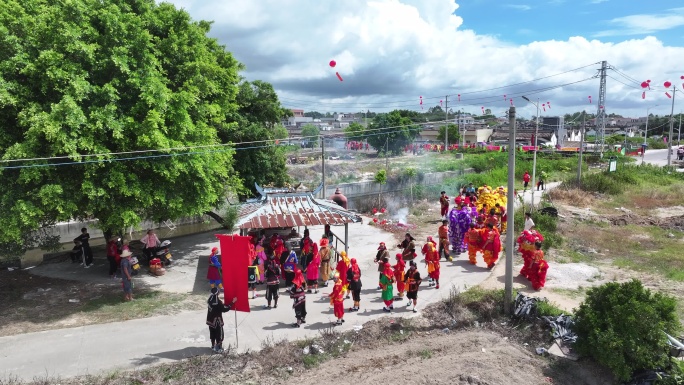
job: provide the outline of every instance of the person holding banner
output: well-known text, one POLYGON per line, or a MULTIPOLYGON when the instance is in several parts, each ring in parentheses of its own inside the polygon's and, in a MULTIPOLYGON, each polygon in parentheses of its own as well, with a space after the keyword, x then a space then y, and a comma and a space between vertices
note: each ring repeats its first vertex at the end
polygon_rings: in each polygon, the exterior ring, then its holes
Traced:
POLYGON ((292 326, 299 328, 301 324, 306 323, 305 318, 307 314, 306 309, 306 283, 302 272, 298 267, 294 274, 293 283, 289 290, 290 292, 290 298, 294 299, 293 308, 295 310, 296 322, 292 326))
POLYGON ((266 309, 271 309, 271 302, 274 301, 274 305, 273 308, 277 308, 277 306, 279 295, 278 291, 280 282, 279 279, 281 273, 279 265, 276 261, 275 255, 270 253, 267 263, 265 267, 265 275, 267 287, 266 297, 267 303, 266 309))
POLYGON ((219 297, 219 292, 217 287, 212 287, 210 296, 207 301, 208 305, 208 310, 206 323, 209 327, 210 338, 212 345, 212 350, 216 353, 223 353, 222 344, 224 337, 224 332, 223 328, 224 324, 222 313, 230 311, 238 299, 234 297, 231 304, 224 304, 219 297))

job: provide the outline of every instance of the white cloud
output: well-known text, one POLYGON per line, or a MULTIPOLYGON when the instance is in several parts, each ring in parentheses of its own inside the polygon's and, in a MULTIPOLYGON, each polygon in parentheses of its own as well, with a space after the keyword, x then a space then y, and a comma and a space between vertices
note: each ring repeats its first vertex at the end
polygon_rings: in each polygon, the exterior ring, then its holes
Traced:
POLYGON ((645 35, 660 31, 674 28, 684 26, 684 8, 668 9, 668 13, 658 14, 642 14, 620 17, 607 21, 611 25, 616 26, 616 28, 600 31, 593 36, 597 37, 614 36, 639 35, 645 35))
POLYGON ((532 7, 528 5, 524 4, 506 4, 505 7, 522 11, 528 11, 532 9, 532 7))
MULTIPOLYGON (((540 81, 481 93, 469 93, 523 82, 568 71, 581 66, 605 60, 639 81, 649 78, 660 85, 667 75, 671 81, 678 80, 671 73, 676 64, 684 61, 684 47, 666 47, 654 37, 608 43, 579 36, 562 41, 538 41, 523 45, 514 45, 495 36, 482 35, 472 30, 462 29, 463 20, 458 15, 458 5, 451 0, 347 0, 343 2, 292 0, 239 1, 235 0, 171 0, 189 11, 194 19, 215 20, 211 35, 219 39, 248 69, 242 74, 249 80, 260 79, 273 83, 286 107, 325 111, 391 110, 395 108, 420 109, 418 96, 423 96, 425 108, 437 104, 447 94, 462 94, 461 104, 450 96, 449 105, 476 113, 483 105, 501 115, 510 105, 502 95, 524 94, 552 101, 554 113, 580 110, 595 111, 599 81, 595 79, 537 94, 533 90, 573 82, 592 77, 599 66, 595 65, 540 81), (327 64, 333 58, 338 66, 332 70, 327 64), (339 71, 344 81, 336 80, 335 71, 339 71), (588 95, 593 95, 594 105, 588 103, 588 95), (669 60, 652 60, 665 57, 669 60)), ((640 88, 630 88, 609 79, 607 111, 628 114, 666 96, 655 90, 642 101, 640 88)), ((517 95, 515 102, 524 116, 532 116, 534 108, 525 104, 517 95)), ((614 73, 615 78, 629 82, 614 73)))

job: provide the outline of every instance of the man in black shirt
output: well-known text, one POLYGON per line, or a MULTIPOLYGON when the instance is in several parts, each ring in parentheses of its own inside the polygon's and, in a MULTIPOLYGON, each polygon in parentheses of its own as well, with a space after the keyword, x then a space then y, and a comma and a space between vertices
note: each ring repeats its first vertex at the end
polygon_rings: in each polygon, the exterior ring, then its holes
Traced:
POLYGON ((224 337, 224 333, 223 329, 224 323, 222 313, 227 312, 232 309, 232 308, 237 301, 237 297, 233 297, 231 304, 224 304, 219 297, 218 288, 211 288, 211 294, 207 301, 208 306, 208 310, 206 323, 209 327, 210 334, 210 338, 212 345, 212 350, 217 353, 223 353, 222 344, 224 337))
POLYGON ((84 263, 86 268, 91 267, 93 262, 93 256, 92 251, 89 245, 89 239, 90 237, 85 227, 81 229, 81 235, 80 235, 74 239, 74 242, 80 242, 83 253, 85 259, 84 263))

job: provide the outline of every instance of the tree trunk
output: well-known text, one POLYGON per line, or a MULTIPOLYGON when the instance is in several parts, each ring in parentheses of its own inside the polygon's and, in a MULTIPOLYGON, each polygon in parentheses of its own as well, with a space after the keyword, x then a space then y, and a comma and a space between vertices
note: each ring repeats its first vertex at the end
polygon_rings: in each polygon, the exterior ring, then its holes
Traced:
POLYGON ((225 227, 225 221, 223 217, 212 211, 208 211, 204 213, 205 215, 209 216, 218 222, 221 226, 225 227))

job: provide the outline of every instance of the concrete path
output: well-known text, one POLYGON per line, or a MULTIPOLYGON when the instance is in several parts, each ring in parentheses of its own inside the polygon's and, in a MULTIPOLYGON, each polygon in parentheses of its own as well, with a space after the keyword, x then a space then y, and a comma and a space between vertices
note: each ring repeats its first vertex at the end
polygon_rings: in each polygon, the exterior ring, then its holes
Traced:
MULTIPOLYGON (((120 369, 133 369, 156 363, 173 361, 200 354, 210 354, 208 332, 205 323, 206 311, 180 313, 173 316, 156 317, 105 324, 47 331, 0 338, 0 377, 14 376, 26 380, 36 377, 55 376, 66 377, 85 374, 93 374, 120 369)), ((264 310, 265 299, 261 297, 252 301, 251 313, 237 313, 239 351, 258 350, 264 340, 296 339, 316 336, 334 320, 327 296, 331 288, 322 288, 319 294, 307 295, 307 325, 298 329, 291 326, 295 319, 291 301, 282 291, 278 309, 264 310)), ((362 311, 345 315, 346 323, 338 329, 349 330, 373 319, 415 315, 402 302, 397 303, 395 313, 389 315, 383 312, 380 292, 376 290, 378 273, 373 260, 379 242, 383 241, 390 245, 397 243, 393 236, 367 224, 353 224, 348 227, 351 242, 350 257, 358 259, 363 272, 362 311)), ((194 292, 208 290, 204 277, 206 269, 191 261, 218 243, 211 233, 174 239, 176 257, 187 261, 177 273, 173 268, 162 279, 185 281, 174 285, 175 291, 194 292), (183 256, 179 254, 181 250, 187 254, 183 256)), ((476 285, 488 277, 489 273, 482 262, 476 266, 469 265, 466 255, 461 255, 453 263, 442 263, 442 287, 438 290, 423 285, 419 294, 419 309, 448 295, 451 286, 462 289, 476 285)), ((225 344, 236 345, 235 324, 235 312, 226 313, 225 344)), ((95 279, 105 280, 109 278, 92 278, 96 274, 80 269, 75 277, 91 282, 95 279)), ((312 236, 317 239, 322 233, 322 228, 311 228, 312 236)), ((63 269, 78 269, 69 263, 65 263, 63 269)), ((35 272, 47 274, 47 267, 42 267, 35 272)), ((419 264, 421 272, 425 273, 425 264, 419 264)), ((347 299, 345 306, 350 308, 352 301, 347 299)), ((258 291, 259 296, 264 293, 263 285, 258 291)), ((391 247, 392 256, 398 250, 391 247)), ((341 227, 332 229, 341 233, 341 227)))

